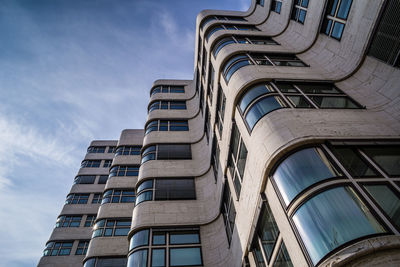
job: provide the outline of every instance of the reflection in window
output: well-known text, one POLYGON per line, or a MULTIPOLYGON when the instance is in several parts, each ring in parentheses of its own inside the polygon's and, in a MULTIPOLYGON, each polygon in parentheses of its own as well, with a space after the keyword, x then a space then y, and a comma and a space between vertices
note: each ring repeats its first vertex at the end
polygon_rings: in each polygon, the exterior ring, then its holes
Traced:
POLYGON ((339 176, 340 174, 329 161, 322 150, 319 148, 306 148, 294 153, 285 159, 278 167, 273 175, 273 178, 286 205, 287 205, 302 191, 312 185, 320 181, 339 176))
POLYGON ((170 100, 172 101, 154 101, 150 103, 148 110, 148 112, 150 112, 154 110, 161 109, 166 110, 164 109, 177 110, 186 110, 186 101, 174 101, 170 100))
POLYGON ((191 159, 191 144, 157 144, 159 145, 148 146, 142 153, 142 157, 141 164, 142 164, 150 160, 180 160, 191 159))
POLYGON ((204 29, 202 28, 209 23, 209 22, 217 20, 235 21, 245 21, 247 20, 242 17, 236 16, 229 16, 215 15, 211 15, 213 16, 208 16, 202 20, 202 21, 200 24, 200 29, 204 29))
POLYGON ((363 151, 375 162, 390 176, 400 176, 400 146, 390 146, 392 147, 387 146, 383 147, 381 146, 379 147, 363 147, 363 151))
POLYGON ((236 212, 231 194, 228 183, 229 182, 225 181, 223 193, 222 197, 222 201, 221 212, 223 216, 228 242, 229 244, 231 241, 235 224, 236 212))
POLYGON ((80 176, 76 176, 74 180, 74 184, 93 184, 95 180, 96 176, 97 175, 78 175, 80 176))
POLYGON ((104 219, 98 221, 93 228, 94 232, 93 230, 92 238, 99 237, 104 236, 102 237, 115 236, 126 236, 128 233, 130 229, 131 223, 131 219, 104 219))
POLYGON ((247 154, 247 149, 240 135, 240 133, 235 123, 233 123, 231 138, 229 151, 228 158, 228 167, 230 171, 231 177, 232 177, 236 193, 238 197, 240 196, 241 186, 242 181, 246 164, 247 154))
POLYGON ((67 197, 65 204, 87 204, 89 197, 90 194, 88 193, 71 193, 73 194, 69 194, 67 197))
POLYGON ((96 168, 100 167, 101 160, 83 160, 81 164, 81 168, 96 168))
POLYGON ((60 216, 57 220, 56 224, 56 228, 61 227, 79 227, 82 217, 82 215, 78 215, 74 216, 73 215, 70 215, 66 216, 60 216))
POLYGON ((140 151, 142 147, 143 146, 137 145, 139 146, 121 146, 116 149, 116 151, 115 155, 140 155, 140 151))
POLYGON ((91 258, 86 261, 85 260, 84 267, 126 267, 127 261, 126 257, 114 257, 110 258, 104 257, 100 257, 102 258, 91 258))
POLYGON ((275 12, 279 14, 281 13, 282 1, 272 0, 271 3, 271 11, 275 12))
POLYGON ((111 178, 115 176, 138 176, 139 168, 139 166, 114 166, 110 171, 109 178, 111 178))
POLYGON ((366 185, 364 186, 367 191, 384 211, 392 221, 394 225, 400 228, 400 199, 397 192, 397 195, 390 186, 387 185, 379 184, 377 185, 366 185))
POLYGON ((354 177, 363 177, 376 176, 376 174, 374 170, 370 168, 367 164, 359 155, 353 148, 347 147, 333 147, 332 150, 338 159, 345 168, 354 177))
POLYGON ((275 267, 292 267, 293 265, 291 261, 290 257, 287 251, 285 244, 282 242, 277 255, 275 261, 273 265, 275 267))
POLYGON ((297 210, 293 216, 293 220, 311 259, 315 266, 323 257, 336 248, 352 240, 371 235, 385 233, 384 227, 374 218, 369 209, 356 194, 352 188, 347 186, 333 188, 318 194, 306 202, 297 210))
POLYGON ((298 0, 294 1, 294 8, 293 6, 292 12, 291 19, 296 21, 302 24, 304 24, 306 16, 308 4, 309 0, 298 0))
POLYGON ((285 107, 283 102, 280 97, 276 96, 268 96, 262 99, 261 99, 254 104, 249 110, 245 116, 245 119, 250 129, 254 129, 253 128, 260 118, 261 118, 270 112, 280 108, 285 107))
POLYGON ((105 148, 107 147, 103 146, 91 146, 87 149, 87 153, 103 153, 105 152, 105 148))
POLYGON ((88 247, 90 240, 82 240, 80 241, 79 241, 75 254, 76 255, 86 255, 88 247))
POLYGON ((145 130, 145 134, 147 134, 153 131, 187 131, 189 130, 188 121, 186 120, 154 120, 147 123, 145 130))
POLYGON ((328 3, 325 17, 322 25, 321 32, 338 40, 341 39, 348 16, 352 2, 352 0, 329 0, 328 3))
POLYGON ((129 250, 131 250, 141 246, 147 246, 149 242, 149 230, 147 229, 136 232, 134 235, 133 235, 130 241, 130 245, 129 250))
POLYGON ((108 203, 131 203, 135 202, 135 192, 132 188, 132 190, 123 190, 117 189, 111 190, 113 189, 109 190, 106 190, 103 195, 102 202, 101 200, 101 205, 108 203))
POLYGON ((210 28, 205 35, 206 37, 207 43, 209 39, 215 32, 222 30, 235 30, 256 31, 260 31, 254 25, 250 25, 242 24, 243 25, 236 24, 238 25, 230 24, 223 24, 219 25, 216 25, 210 28))
POLYGON ((56 242, 58 241, 54 242, 50 242, 46 244, 46 247, 44 251, 43 256, 65 256, 70 255, 71 250, 73 243, 73 241, 62 241, 56 242))
POLYGON ((158 93, 185 93, 184 86, 170 85, 159 85, 161 86, 157 86, 151 89, 151 96, 158 93))

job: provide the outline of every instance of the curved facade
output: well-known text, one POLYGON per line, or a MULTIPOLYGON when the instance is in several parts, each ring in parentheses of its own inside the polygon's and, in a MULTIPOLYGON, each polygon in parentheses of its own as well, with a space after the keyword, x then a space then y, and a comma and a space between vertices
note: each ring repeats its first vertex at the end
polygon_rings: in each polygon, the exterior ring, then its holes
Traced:
POLYGON ((104 157, 96 146, 116 146, 115 156, 104 173, 110 175, 105 187, 94 183, 74 185, 66 203, 90 202, 94 191, 102 193, 99 204, 65 205, 57 222, 58 226, 53 232, 39 266, 74 266, 78 263, 87 266, 127 266, 132 267, 165 266, 368 266, 400 264, 400 87, 399 17, 395 14, 400 7, 397 1, 329 0, 324 1, 306 0, 292 1, 256 0, 247 12, 203 10, 197 17, 194 80, 157 80, 151 89, 147 121, 143 130, 124 130, 119 141, 93 141, 76 181, 91 181, 89 175, 103 174, 88 168, 104 157), (98 216, 92 220, 93 228, 76 227, 79 217, 90 213, 98 216), (87 250, 86 256, 74 255, 82 246, 87 250))

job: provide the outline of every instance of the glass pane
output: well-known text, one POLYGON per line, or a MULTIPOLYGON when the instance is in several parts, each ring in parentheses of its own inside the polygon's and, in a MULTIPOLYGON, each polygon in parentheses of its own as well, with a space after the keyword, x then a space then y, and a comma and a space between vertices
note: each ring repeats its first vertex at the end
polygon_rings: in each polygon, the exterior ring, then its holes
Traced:
POLYGON ((292 85, 294 84, 288 83, 276 83, 276 85, 279 89, 281 92, 286 93, 298 93, 297 89, 292 85))
POLYGON ((326 33, 324 34, 329 35, 331 28, 332 24, 332 20, 326 19, 324 19, 323 24, 321 30, 321 32, 326 33))
POLYGON ((151 266, 154 267, 164 267, 165 265, 165 249, 152 249, 151 266))
POLYGON ((339 9, 337 15, 337 17, 342 19, 346 20, 348 16, 352 1, 353 0, 342 0, 340 4, 339 9))
POLYGON ((223 41, 219 43, 218 44, 214 50, 214 57, 216 57, 220 50, 225 46, 229 44, 235 43, 235 41, 231 38, 228 39, 223 41))
POLYGON ((153 232, 153 237, 152 237, 153 239, 152 244, 155 245, 165 245, 166 243, 166 237, 164 232, 153 232))
POLYGON ((384 228, 377 221, 365 205, 350 187, 337 187, 326 191, 319 194, 310 199, 297 210, 293 217, 294 222, 314 265, 315 265, 328 253, 338 247, 352 240, 366 236, 386 232, 384 228))
POLYGON ((271 90, 269 86, 268 87, 264 84, 260 85, 258 85, 252 88, 245 93, 242 98, 239 105, 241 111, 244 112, 248 106, 253 100, 262 95, 267 93, 271 92, 271 90))
POLYGON ((257 235, 260 239, 262 244, 263 249, 268 261, 270 261, 271 256, 276 242, 279 234, 279 230, 276 223, 270 208, 269 204, 265 201, 261 214, 261 219, 259 223, 257 231, 257 235))
POLYGON ((310 100, 311 99, 321 108, 358 108, 358 106, 352 101, 349 98, 345 97, 341 97, 325 96, 327 97, 319 96, 310 96, 310 100))
POLYGON ((255 103, 249 110, 246 116, 246 120, 250 129, 254 129, 253 128, 259 119, 261 118, 265 115, 274 110, 282 108, 283 106, 280 102, 279 98, 274 96, 270 96, 262 99, 255 103))
POLYGON ((170 248, 169 252, 170 260, 170 266, 183 266, 198 265, 202 265, 201 252, 200 248, 170 248))
POLYGON ((309 0, 303 0, 301 4, 301 6, 307 8, 308 6, 308 4, 309 0))
POLYGON ((344 24, 343 23, 335 22, 332 30, 331 36, 335 38, 340 40, 341 39, 344 28, 344 24))
POLYGON ((391 176, 399 176, 400 174, 400 147, 398 146, 393 146, 391 147, 367 147, 363 148, 364 152, 378 164, 385 172, 391 176))
POLYGON ((116 228, 114 234, 114 236, 124 236, 128 235, 128 233, 130 230, 130 228, 116 228))
POLYGON ((329 0, 327 10, 327 12, 330 16, 334 16, 335 15, 338 2, 338 0, 329 0))
POLYGON ((300 10, 298 20, 299 22, 304 23, 306 16, 306 11, 304 10, 300 10))
POLYGON ((286 204, 287 205, 303 190, 315 183, 321 181, 341 175, 333 166, 321 150, 317 148, 308 148, 294 153, 284 160, 278 167, 273 175, 274 181, 275 181, 286 204))
POLYGON ((337 94, 342 93, 338 91, 333 84, 319 84, 309 83, 307 84, 295 84, 306 94, 337 94))
POLYGON ((131 250, 137 247, 145 245, 148 245, 149 234, 149 230, 145 229, 147 230, 142 230, 138 232, 135 233, 132 237, 130 241, 130 245, 129 249, 131 250))
POLYGON ((278 252, 278 254, 273 265, 273 267, 292 267, 293 265, 291 261, 290 257, 288 253, 285 245, 283 241, 278 252))
POLYGON ((264 267, 266 266, 265 263, 260 247, 258 243, 258 241, 256 238, 255 243, 252 253, 253 252, 254 257, 257 265, 257 267, 264 267))
POLYGON ((137 190, 137 194, 138 193, 145 189, 149 189, 153 187, 153 180, 148 180, 143 182, 138 186, 137 190))
POLYGON ((197 233, 170 233, 170 244, 196 244, 200 242, 199 239, 199 234, 197 233))
POLYGON ((248 153, 247 149, 245 145, 242 140, 240 150, 238 158, 237 165, 238 171, 241 177, 242 180, 243 178, 246 162, 247 154, 248 153))
POLYGON ((136 200, 135 205, 137 205, 142 202, 147 201, 152 201, 153 197, 152 191, 145 191, 141 193, 137 196, 136 200))
POLYGON ((364 186, 367 190, 369 194, 371 194, 374 199, 392 220, 393 223, 400 229, 400 198, 393 191, 389 186, 383 185, 367 185, 364 186))
POLYGON ((353 149, 344 147, 333 147, 332 150, 337 158, 353 177, 376 176, 376 174, 359 156, 355 153, 353 149))
POLYGON ((145 250, 139 250, 135 252, 128 257, 128 260, 127 267, 147 267, 147 249, 143 249, 145 250))
POLYGON ((302 96, 287 96, 290 101, 291 101, 295 107, 300 108, 312 108, 313 106, 302 96))
POLYGON ((228 71, 225 77, 225 78, 228 83, 230 79, 233 74, 239 69, 245 66, 252 64, 250 60, 242 60, 244 61, 240 61, 232 65, 232 66, 228 71))

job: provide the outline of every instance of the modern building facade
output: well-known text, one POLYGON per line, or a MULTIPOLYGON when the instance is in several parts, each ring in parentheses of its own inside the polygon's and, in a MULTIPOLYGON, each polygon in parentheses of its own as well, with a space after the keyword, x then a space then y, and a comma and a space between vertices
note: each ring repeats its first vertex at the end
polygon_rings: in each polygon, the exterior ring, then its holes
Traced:
POLYGON ((131 267, 164 266, 225 266, 229 267, 308 266, 400 266, 400 19, 397 13, 400 9, 399 0, 255 0, 247 12, 205 10, 197 16, 194 80, 157 80, 151 88, 147 122, 143 130, 123 130, 119 141, 92 141, 38 266, 127 266, 131 267))

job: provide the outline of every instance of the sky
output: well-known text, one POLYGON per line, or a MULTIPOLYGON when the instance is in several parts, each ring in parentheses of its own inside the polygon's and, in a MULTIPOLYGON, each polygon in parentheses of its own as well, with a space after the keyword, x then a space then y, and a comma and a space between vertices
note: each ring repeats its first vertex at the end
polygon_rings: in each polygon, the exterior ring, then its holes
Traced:
POLYGON ((21 0, 0 0, 0 183, 0 248, 1 266, 36 266, 60 212, 91 139, 117 140, 122 129, 144 128, 150 87, 156 79, 192 79, 195 42, 195 23, 197 14, 204 9, 247 10, 251 0, 21 0))

